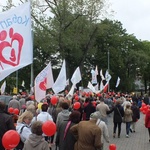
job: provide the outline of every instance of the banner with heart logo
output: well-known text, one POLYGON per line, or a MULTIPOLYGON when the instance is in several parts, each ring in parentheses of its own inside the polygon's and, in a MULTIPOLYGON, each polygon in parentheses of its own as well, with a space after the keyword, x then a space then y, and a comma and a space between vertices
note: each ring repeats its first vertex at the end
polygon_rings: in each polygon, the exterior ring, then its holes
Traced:
POLYGON ((33 44, 31 28, 31 20, 30 7, 30 3, 28 2, 17 7, 1 13, 0 16, 0 81, 2 80, 15 71, 28 65, 32 63, 33 61, 33 44))
POLYGON ((46 97, 46 89, 48 89, 52 87, 54 83, 52 70, 51 63, 49 63, 36 77, 34 83, 35 84, 34 89, 36 102, 37 101, 39 102, 46 97))

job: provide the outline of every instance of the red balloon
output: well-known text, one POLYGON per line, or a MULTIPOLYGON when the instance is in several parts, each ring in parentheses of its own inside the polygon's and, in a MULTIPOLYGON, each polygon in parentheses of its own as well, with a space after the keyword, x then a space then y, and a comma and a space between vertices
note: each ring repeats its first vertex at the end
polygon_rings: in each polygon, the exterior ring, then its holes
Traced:
POLYGON ((145 111, 149 110, 148 109, 147 105, 143 107, 143 110, 145 111))
POLYGON ((56 130, 56 124, 52 121, 49 120, 49 121, 44 122, 42 126, 42 129, 43 133, 47 135, 47 136, 51 136, 55 134, 56 130))
POLYGON ((79 102, 75 102, 73 106, 74 109, 79 109, 81 105, 79 102))
POLYGON ((52 96, 50 101, 51 101, 52 106, 53 105, 57 104, 58 100, 59 99, 55 96, 52 96))
POLYGON ((116 145, 114 144, 110 144, 109 146, 109 150, 116 150, 116 145))
POLYGON ((8 112, 11 113, 13 113, 14 109, 15 108, 11 107, 9 109, 8 107, 8 112))
POLYGON ((30 98, 31 100, 35 100, 35 96, 33 95, 31 95, 30 98))
POLYGON ((17 115, 19 115, 19 108, 18 110, 17 108, 13 110, 13 113, 17 115))
POLYGON ((75 100, 78 101, 79 100, 79 96, 75 96, 75 100))
POLYGON ((13 130, 11 130, 7 131, 3 136, 2 139, 2 143, 5 149, 12 149, 16 147, 19 143, 20 139, 20 137, 17 131, 13 130))

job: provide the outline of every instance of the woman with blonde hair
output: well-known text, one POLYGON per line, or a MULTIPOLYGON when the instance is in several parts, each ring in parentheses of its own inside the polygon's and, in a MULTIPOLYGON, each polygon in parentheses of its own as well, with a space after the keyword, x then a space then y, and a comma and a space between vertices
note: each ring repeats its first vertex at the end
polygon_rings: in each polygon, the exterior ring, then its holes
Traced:
POLYGON ((25 111, 21 116, 19 116, 16 127, 17 132, 20 134, 21 140, 23 143, 28 139, 30 134, 31 134, 31 122, 33 118, 33 113, 29 111, 25 111))

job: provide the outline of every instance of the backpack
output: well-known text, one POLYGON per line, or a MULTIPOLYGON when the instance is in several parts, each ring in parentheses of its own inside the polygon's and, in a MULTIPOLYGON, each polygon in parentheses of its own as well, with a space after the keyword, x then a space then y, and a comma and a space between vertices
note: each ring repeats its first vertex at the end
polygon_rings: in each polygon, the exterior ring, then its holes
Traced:
MULTIPOLYGON (((21 139, 21 138, 20 136, 20 141, 16 148, 14 149, 17 150, 22 150, 24 146, 24 144, 21 139)), ((19 136, 22 132, 24 127, 25 127, 27 126, 22 126, 20 131, 19 136)))

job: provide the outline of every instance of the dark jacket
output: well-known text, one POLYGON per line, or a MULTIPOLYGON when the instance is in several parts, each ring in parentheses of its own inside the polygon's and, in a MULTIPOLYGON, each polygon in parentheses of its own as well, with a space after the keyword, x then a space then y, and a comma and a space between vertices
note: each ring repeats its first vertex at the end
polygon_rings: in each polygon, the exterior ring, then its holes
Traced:
POLYGON ((109 111, 109 113, 114 111, 113 120, 113 122, 118 123, 122 122, 122 117, 124 117, 124 111, 123 107, 119 104, 117 104, 117 105, 113 107, 111 111, 109 111))
POLYGON ((56 140, 56 144, 59 148, 59 150, 74 150, 74 145, 76 141, 75 137, 73 135, 70 131, 70 129, 74 124, 75 126, 75 123, 71 123, 66 133, 65 139, 64 137, 65 129, 67 125, 68 121, 64 121, 60 126, 60 127, 57 133, 56 140))
POLYGON ((90 103, 84 108, 84 111, 86 115, 86 120, 89 120, 90 118, 91 113, 95 112, 96 110, 97 109, 93 106, 92 102, 88 102, 90 103))
POLYGON ((0 150, 5 150, 5 149, 2 144, 2 138, 6 131, 7 132, 9 130, 15 130, 15 127, 13 121, 12 116, 8 114, 1 110, 0 111, 0 150))
POLYGON ((134 105, 130 107, 132 108, 131 109, 133 113, 132 117, 132 121, 135 122, 140 118, 140 112, 138 107, 134 105))

